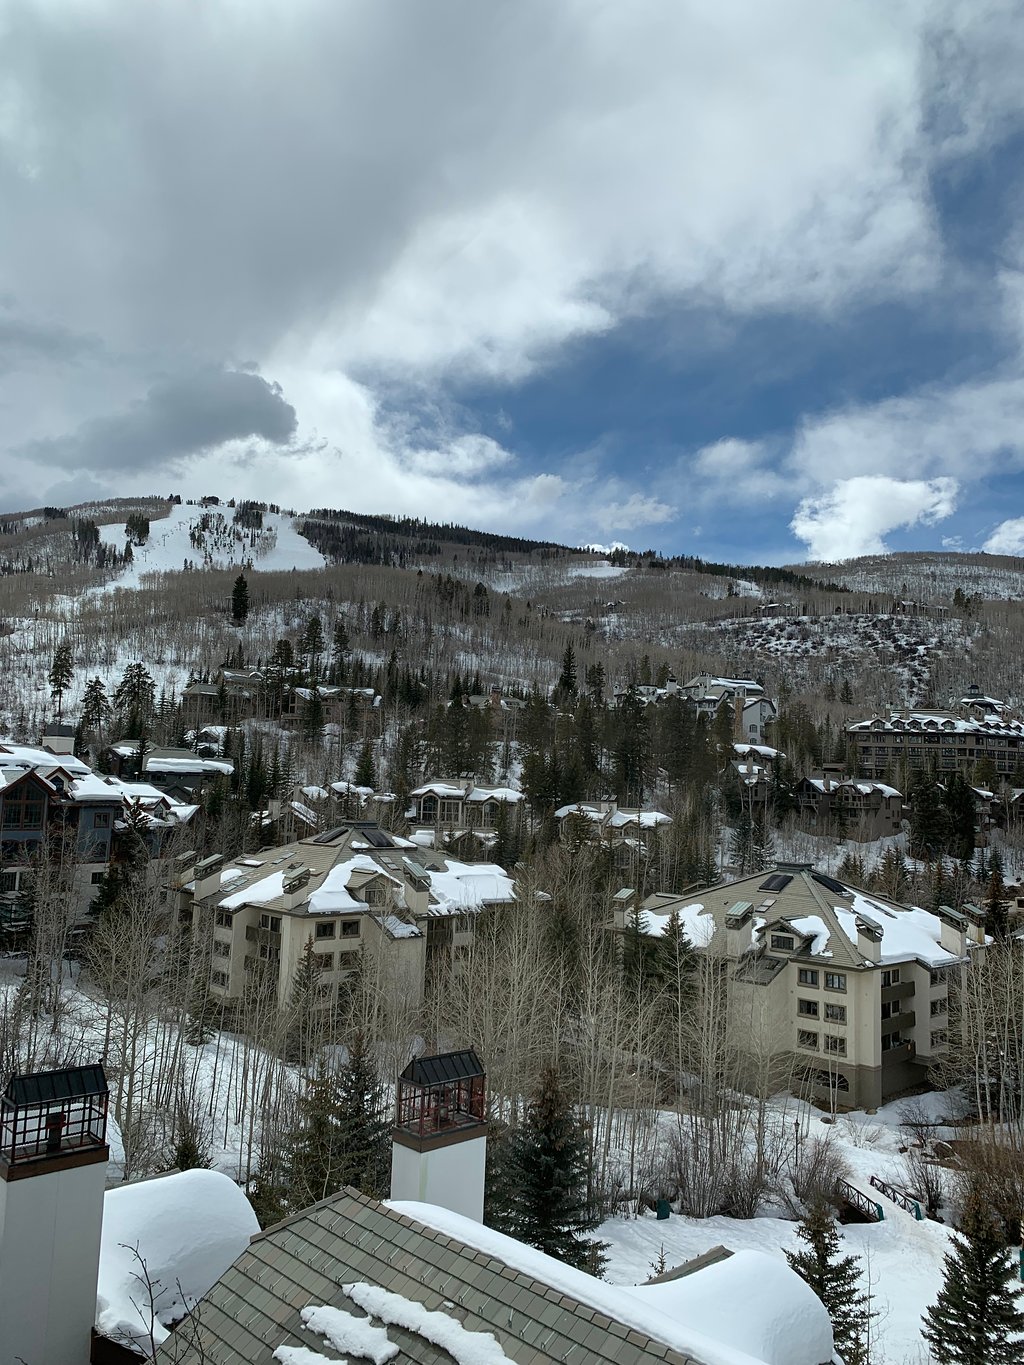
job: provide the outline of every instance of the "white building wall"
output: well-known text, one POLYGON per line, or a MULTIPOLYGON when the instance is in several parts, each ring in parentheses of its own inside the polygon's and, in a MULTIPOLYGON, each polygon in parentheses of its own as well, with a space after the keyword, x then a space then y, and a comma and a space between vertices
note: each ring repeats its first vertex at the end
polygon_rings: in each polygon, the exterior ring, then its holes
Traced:
POLYGON ((397 1143, 393 1143, 392 1160, 391 1199, 432 1203, 479 1222, 483 1222, 486 1150, 486 1134, 482 1131, 479 1137, 421 1152, 397 1143))
POLYGON ((0 1365, 89 1365, 92 1326, 95 1320, 98 1264, 107 1163, 103 1161, 67 1170, 44 1173, 13 1181, 0 1180, 0 1365))

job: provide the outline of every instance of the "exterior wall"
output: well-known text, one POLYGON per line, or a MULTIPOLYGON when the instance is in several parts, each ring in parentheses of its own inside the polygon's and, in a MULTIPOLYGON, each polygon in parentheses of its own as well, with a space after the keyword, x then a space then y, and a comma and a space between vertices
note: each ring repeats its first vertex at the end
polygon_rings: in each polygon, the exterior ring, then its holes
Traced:
POLYGON ((420 1151, 394 1141, 392 1152, 391 1199, 408 1200, 433 1204, 482 1223, 484 1199, 486 1152, 486 1130, 475 1130, 471 1139, 420 1151))
POLYGON ((0 1180, 0 1365, 89 1365, 91 1329, 95 1320, 98 1265, 107 1162, 103 1159, 93 1164, 33 1175, 16 1181, 0 1180))

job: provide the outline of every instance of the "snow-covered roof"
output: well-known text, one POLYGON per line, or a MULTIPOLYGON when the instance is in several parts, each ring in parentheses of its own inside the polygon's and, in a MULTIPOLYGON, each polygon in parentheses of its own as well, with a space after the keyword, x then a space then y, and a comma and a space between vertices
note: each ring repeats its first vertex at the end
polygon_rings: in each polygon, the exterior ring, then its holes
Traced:
POLYGON ((710 1266, 660 1286, 619 1287, 608 1284, 499 1232, 434 1204, 390 1200, 387 1205, 405 1216, 469 1246, 644 1335, 710 1365, 820 1365, 833 1357, 832 1331, 827 1312, 811 1289, 785 1263, 758 1252, 738 1253, 717 1265, 733 1267, 709 1276, 710 1266), (755 1313, 736 1312, 740 1303, 755 1307, 755 1313))
POLYGON ((167 1325, 181 1318, 185 1302, 191 1305, 211 1288, 259 1230, 259 1223, 245 1194, 230 1177, 215 1171, 195 1169, 111 1189, 105 1193, 98 1276, 96 1326, 105 1337, 137 1343, 145 1356, 150 1352, 149 1306, 142 1279, 143 1265, 151 1281, 159 1284, 152 1335, 158 1345, 169 1336, 167 1325))
POLYGON ((694 948, 707 948, 715 934, 716 926, 713 914, 705 910, 704 903, 694 902, 680 906, 674 906, 666 912, 662 913, 645 905, 642 910, 640 923, 645 933, 654 937, 661 937, 666 933, 673 911, 678 917, 687 940, 694 948))
POLYGON ((878 717, 854 723, 847 727, 850 732, 860 733, 873 730, 902 732, 945 733, 968 734, 1008 738, 1024 736, 1024 722, 1017 720, 987 718, 966 718, 949 712, 936 710, 923 711, 892 711, 887 719, 878 717))
POLYGON ((669 1318, 769 1365, 818 1365, 831 1359, 833 1345, 832 1332, 828 1317, 814 1291, 778 1257, 754 1250, 742 1250, 686 1275, 663 1282, 623 1288, 640 1304, 666 1314, 669 1318))
POLYGON ((431 914, 449 914, 478 909, 485 903, 510 901, 514 899, 514 880, 497 864, 467 864, 448 858, 443 870, 426 870, 433 901, 431 914))
POLYGON ((234 909, 246 904, 265 904, 283 895, 284 871, 280 870, 260 879, 243 889, 228 896, 219 902, 220 907, 226 909, 234 909))

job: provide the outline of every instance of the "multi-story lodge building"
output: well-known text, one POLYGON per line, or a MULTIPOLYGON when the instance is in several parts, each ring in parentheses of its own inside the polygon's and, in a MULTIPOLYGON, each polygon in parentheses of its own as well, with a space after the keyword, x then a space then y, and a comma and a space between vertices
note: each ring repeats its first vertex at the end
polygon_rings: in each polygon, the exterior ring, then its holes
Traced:
POLYGON ((997 777, 1010 781, 1024 763, 1024 722, 993 711, 980 712, 976 706, 964 706, 955 710, 921 709, 892 710, 886 719, 878 716, 849 725, 846 732, 855 752, 858 775, 871 779, 898 777, 899 773, 934 769, 938 775, 956 771, 971 779, 979 762, 990 760, 997 777))
POLYGON ((717 953, 728 979, 729 1010, 739 1038, 758 1035, 758 1047, 770 1047, 792 1066, 800 1090, 833 1107, 874 1109, 890 1097, 926 1079, 929 1067, 944 1056, 947 1046, 947 998, 949 983, 965 962, 970 946, 984 943, 983 915, 966 916, 944 907, 935 914, 870 895, 816 872, 808 864, 779 864, 774 871, 711 887, 694 896, 654 895, 641 902, 634 893, 618 893, 612 913, 615 927, 622 930, 640 913, 640 926, 648 933, 662 934, 674 911, 695 949, 717 953))
POLYGON ((226 1002, 239 999, 254 972, 269 970, 279 1004, 286 1003, 308 944, 312 946, 326 998, 337 998, 338 985, 355 969, 361 950, 383 961, 389 988, 412 1003, 421 999, 431 959, 440 952, 457 953, 472 944, 474 915, 484 908, 513 901, 512 879, 498 865, 460 863, 381 830, 373 822, 353 822, 297 842, 227 861, 216 855, 187 868, 178 881, 178 911, 210 951, 210 993, 226 1002))
POLYGON ((679 695, 693 702, 700 713, 713 721, 722 706, 728 706, 733 714, 733 728, 736 740, 760 744, 764 738, 766 726, 777 718, 778 711, 777 704, 766 696, 764 686, 756 680, 720 677, 702 673, 695 676, 679 687, 679 695))
POLYGON ((14 932, 20 925, 19 895, 36 874, 36 858, 49 850, 74 860, 73 911, 81 917, 85 912, 111 861, 115 836, 127 806, 135 806, 144 815, 150 852, 158 856, 168 834, 189 822, 197 809, 144 782, 130 782, 94 773, 85 762, 69 752, 53 753, 49 748, 0 742, 0 930, 14 932))
POLYGON ((903 817, 903 796, 897 789, 880 781, 851 778, 843 774, 840 765, 825 765, 821 770, 804 778, 796 785, 795 794, 803 821, 812 832, 835 833, 859 842, 866 842, 901 833, 903 817))

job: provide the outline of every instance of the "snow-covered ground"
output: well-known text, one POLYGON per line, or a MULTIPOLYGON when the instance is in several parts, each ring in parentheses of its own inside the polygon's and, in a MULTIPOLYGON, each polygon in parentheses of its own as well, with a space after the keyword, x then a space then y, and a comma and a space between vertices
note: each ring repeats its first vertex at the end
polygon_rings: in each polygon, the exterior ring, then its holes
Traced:
MULTIPOLYGON (((320 569, 327 563, 323 555, 299 534, 290 515, 263 513, 263 529, 253 533, 232 527, 232 509, 226 506, 206 508, 184 503, 170 506, 165 519, 151 521, 149 540, 141 546, 133 547, 133 562, 120 575, 104 585, 103 589, 139 587, 145 574, 179 572, 187 563, 196 568, 228 568, 252 565, 258 570, 320 569), (209 524, 208 529, 200 529, 205 518, 209 524)), ((101 536, 104 542, 120 550, 124 549, 124 529, 119 523, 101 526, 101 536)))
MULTIPOLYGON (((850 1224, 840 1228, 845 1251, 861 1258, 863 1288, 873 1296, 875 1346, 872 1365, 924 1365, 928 1358, 920 1334, 921 1315, 937 1296, 943 1277, 943 1258, 949 1246, 949 1229, 933 1221, 919 1222, 878 1195, 886 1211, 882 1223, 850 1224)), ((640 1284, 656 1275, 661 1257, 669 1269, 722 1244, 732 1251, 755 1250, 779 1257, 800 1247, 794 1221, 769 1213, 747 1220, 721 1216, 703 1219, 674 1215, 660 1221, 653 1215, 610 1218, 595 1234, 608 1244, 606 1277, 615 1285, 640 1284)), ((900 1125, 906 1101, 890 1103, 873 1116, 854 1111, 827 1125, 816 1110, 790 1100, 776 1117, 795 1128, 803 1144, 815 1136, 829 1139, 841 1153, 851 1173, 853 1184, 867 1188, 872 1173, 901 1186, 906 1183, 903 1156, 898 1149, 909 1141, 900 1125)), ((947 1117, 954 1102, 935 1092, 919 1098, 936 1120, 947 1117)))

